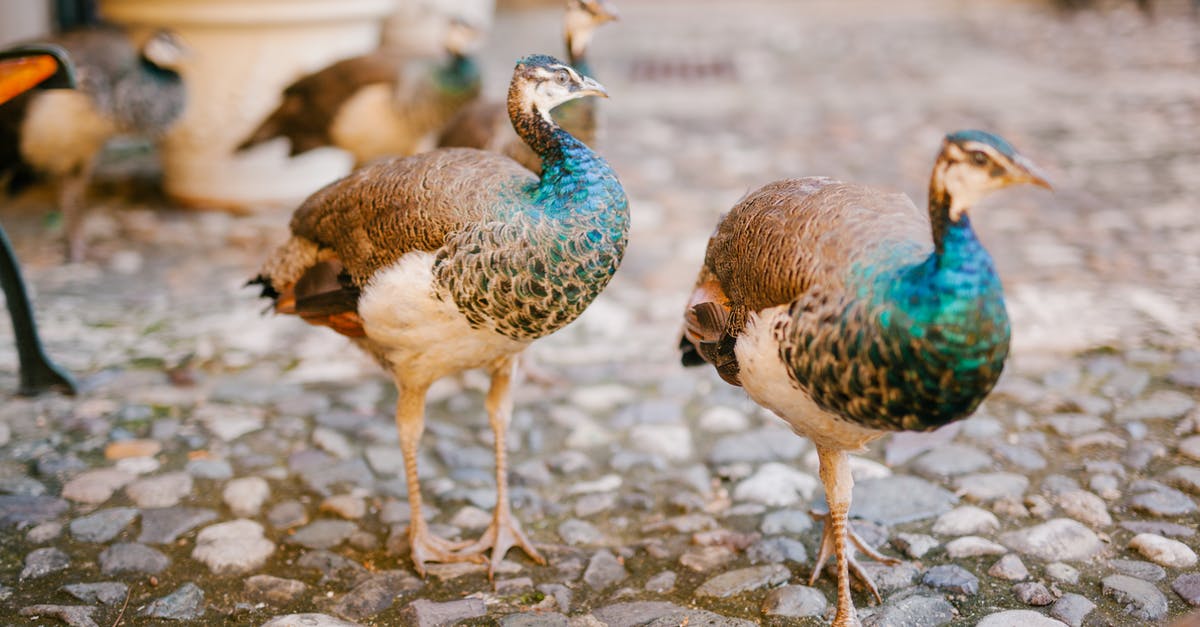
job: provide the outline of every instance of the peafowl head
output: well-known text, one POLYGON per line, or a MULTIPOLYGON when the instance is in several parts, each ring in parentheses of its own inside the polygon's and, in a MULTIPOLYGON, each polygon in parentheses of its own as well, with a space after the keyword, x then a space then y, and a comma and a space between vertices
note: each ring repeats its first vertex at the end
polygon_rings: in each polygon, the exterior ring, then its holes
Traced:
POLYGON ((152 33, 142 43, 140 49, 140 55, 145 62, 164 70, 178 71, 190 54, 189 50, 178 35, 168 30, 157 30, 152 33))
POLYGON ((533 111, 547 121, 551 121, 550 112, 553 108, 565 102, 587 96, 596 96, 607 97, 607 92, 603 86, 592 78, 581 75, 568 65, 549 55, 530 55, 519 60, 515 68, 510 91, 510 107, 514 102, 521 111, 533 111))
POLYGON ((964 130, 947 135, 940 155, 935 166, 930 193, 933 200, 948 204, 948 218, 956 223, 968 209, 990 192, 1017 184, 1032 184, 1047 188, 1051 187, 1046 177, 1034 163, 1019 153, 1005 140, 993 134, 977 130, 964 130))
POLYGON ((567 9, 564 20, 564 25, 568 47, 572 56, 577 59, 582 58, 585 53, 595 29, 602 24, 619 19, 619 15, 614 6, 606 0, 567 0, 567 9))
POLYGON ((480 41, 483 31, 462 18, 453 18, 448 25, 443 44, 447 52, 456 57, 461 57, 469 55, 480 41))

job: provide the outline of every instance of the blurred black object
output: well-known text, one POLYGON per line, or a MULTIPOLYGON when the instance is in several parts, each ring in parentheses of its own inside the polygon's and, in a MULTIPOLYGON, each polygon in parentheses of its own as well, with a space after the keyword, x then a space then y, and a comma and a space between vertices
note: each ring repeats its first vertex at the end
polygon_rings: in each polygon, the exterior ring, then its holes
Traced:
POLYGON ((58 30, 64 31, 80 26, 99 24, 99 19, 96 0, 55 0, 55 12, 58 30))
MULTIPOLYGON (((52 389, 57 389, 68 394, 74 394, 77 389, 76 383, 69 373, 49 359, 42 346, 18 262, 6 233, 0 225, 0 280, 11 319, 17 346, 20 369, 19 394, 31 396, 52 389)), ((7 59, 23 58, 38 55, 45 55, 54 58, 58 67, 57 71, 38 85, 42 88, 73 88, 75 83, 73 67, 62 48, 52 45, 31 45, 0 52, 0 63, 7 59)))

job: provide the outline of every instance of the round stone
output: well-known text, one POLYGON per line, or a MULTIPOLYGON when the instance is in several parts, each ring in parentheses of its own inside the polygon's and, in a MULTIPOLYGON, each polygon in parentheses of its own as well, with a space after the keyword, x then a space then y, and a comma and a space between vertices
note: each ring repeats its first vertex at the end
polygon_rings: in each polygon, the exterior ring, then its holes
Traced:
POLYGON ((978 536, 963 536, 948 542, 945 547, 948 555, 953 559, 987 555, 1002 555, 1008 551, 1004 546, 978 536))
POLYGON ((952 535, 956 536, 984 534, 999 529, 999 521, 995 514, 972 505, 965 505, 956 508, 939 516, 933 527, 933 532, 942 535, 952 535))
POLYGON ((988 571, 988 575, 1001 579, 1012 581, 1021 581, 1029 577, 1028 569, 1016 554, 1010 553, 1000 558, 988 571))
POLYGON ((193 487, 193 480, 191 475, 184 472, 173 472, 157 476, 136 480, 125 487, 126 494, 141 508, 153 508, 170 507, 178 504, 181 499, 190 493, 193 487))
POLYGON ((1172 568, 1189 568, 1197 564, 1197 555, 1190 547, 1179 541, 1148 533, 1143 533, 1135 536, 1129 543, 1130 548, 1137 550, 1148 559, 1158 564, 1172 568))
POLYGON ((763 614, 769 616, 777 616, 791 618, 818 617, 822 616, 828 607, 828 603, 823 593, 817 589, 801 585, 787 585, 771 590, 767 595, 763 603, 762 610, 763 614))
POLYGON ((1112 598, 1123 607, 1124 612, 1136 618, 1144 620, 1157 621, 1165 617, 1168 609, 1168 604, 1165 595, 1153 584, 1140 579, 1123 575, 1111 575, 1102 579, 1102 590, 1105 595, 1112 598))
POLYGON ((1061 627, 1062 623, 1031 610, 1007 610, 987 615, 977 623, 975 627, 1061 627))
POLYGON ((1082 490, 1071 490, 1058 495, 1055 500, 1059 507, 1071 517, 1093 527, 1103 527, 1112 525, 1112 519, 1103 500, 1098 496, 1090 492, 1082 490))
POLYGON ((222 490, 222 499, 234 514, 239 517, 252 517, 257 515, 270 495, 270 487, 265 479, 255 476, 234 479, 228 482, 222 490))
POLYGON ((238 574, 250 572, 262 566, 275 550, 275 544, 264 537, 262 525, 254 521, 241 519, 212 525, 201 530, 196 539, 196 545, 191 557, 205 564, 215 574, 238 574))
POLYGON ((1096 555, 1103 549, 1103 544, 1098 536, 1085 526, 1074 520, 1061 518, 1051 520, 1039 525, 1000 535, 1000 542, 1012 549, 1047 561, 1053 560, 1084 561, 1096 555))

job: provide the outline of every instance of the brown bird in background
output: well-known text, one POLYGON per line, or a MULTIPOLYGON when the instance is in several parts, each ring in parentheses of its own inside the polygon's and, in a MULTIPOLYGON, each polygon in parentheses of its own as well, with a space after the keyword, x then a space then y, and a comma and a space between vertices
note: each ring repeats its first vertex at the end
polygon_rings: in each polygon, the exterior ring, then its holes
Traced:
MULTIPOLYGON (((464 108, 448 122, 438 139, 438 147, 468 147, 494 151, 507 155, 536 173, 540 172, 540 159, 517 135, 508 117, 506 104, 502 102, 478 100, 464 108)), ((593 76, 587 57, 587 51, 595 30, 601 25, 620 18, 614 6, 606 0, 568 0, 563 24, 569 63, 585 76, 593 76)), ((594 148, 597 134, 597 98, 583 98, 565 103, 553 110, 552 115, 557 123, 579 140, 594 148)))
POLYGON ((295 156, 320 147, 333 146, 351 152, 359 166, 381 157, 410 155, 434 147, 436 134, 460 109, 477 98, 480 90, 480 74, 476 63, 469 53, 479 36, 478 30, 461 21, 453 21, 447 28, 445 39, 446 59, 406 58, 385 49, 339 61, 299 79, 284 89, 281 104, 238 146, 241 151, 278 137, 285 137, 290 143, 290 155, 295 156))
POLYGON ((73 90, 47 90, 26 92, 0 107, 0 188, 15 192, 39 174, 50 178, 58 188, 58 203, 64 219, 68 259, 80 262, 85 252, 83 225, 86 192, 98 154, 109 140, 123 133, 157 137, 165 133, 184 111, 186 93, 178 68, 187 51, 178 38, 168 31, 158 31, 137 42, 124 29, 102 24, 71 31, 41 41, 62 47, 76 69, 77 88, 73 90))

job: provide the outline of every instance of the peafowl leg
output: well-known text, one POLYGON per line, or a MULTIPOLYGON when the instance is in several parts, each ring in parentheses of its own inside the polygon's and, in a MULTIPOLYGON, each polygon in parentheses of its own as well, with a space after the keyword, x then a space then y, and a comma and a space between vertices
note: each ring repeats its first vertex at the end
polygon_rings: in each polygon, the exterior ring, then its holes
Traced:
POLYGON ((59 183, 59 207, 63 217, 67 258, 70 263, 82 263, 86 249, 84 221, 86 193, 91 177, 95 160, 93 155, 72 171, 62 177, 59 183))
POLYGON ((871 549, 855 534, 848 528, 848 514, 851 502, 853 483, 847 455, 844 451, 818 447, 821 478, 825 488, 829 509, 824 526, 821 546, 808 584, 814 584, 830 554, 835 555, 837 562, 837 602, 833 627, 849 627, 859 624, 851 595, 850 580, 851 571, 861 579, 878 601, 882 600, 874 583, 855 561, 847 546, 848 539, 874 559, 890 563, 897 562, 871 549))
POLYGON ((537 563, 545 566, 546 562, 523 532, 518 521, 513 517, 507 490, 506 434, 511 419, 512 407, 511 386, 517 358, 504 358, 493 366, 491 385, 486 400, 486 407, 494 434, 497 492, 497 499, 492 522, 481 538, 471 546, 463 550, 464 553, 481 553, 491 547, 492 551, 489 568, 489 579, 494 578, 495 569, 511 547, 518 546, 537 563))
POLYGON ((425 387, 415 388, 398 385, 399 391, 396 414, 396 419, 404 463, 411 516, 408 533, 411 550, 411 557, 416 571, 422 577, 426 576, 425 562, 483 561, 478 555, 462 554, 455 552, 469 544, 465 542, 453 542, 434 535, 430 532, 422 514, 420 486, 417 470, 417 450, 424 429, 425 387))

